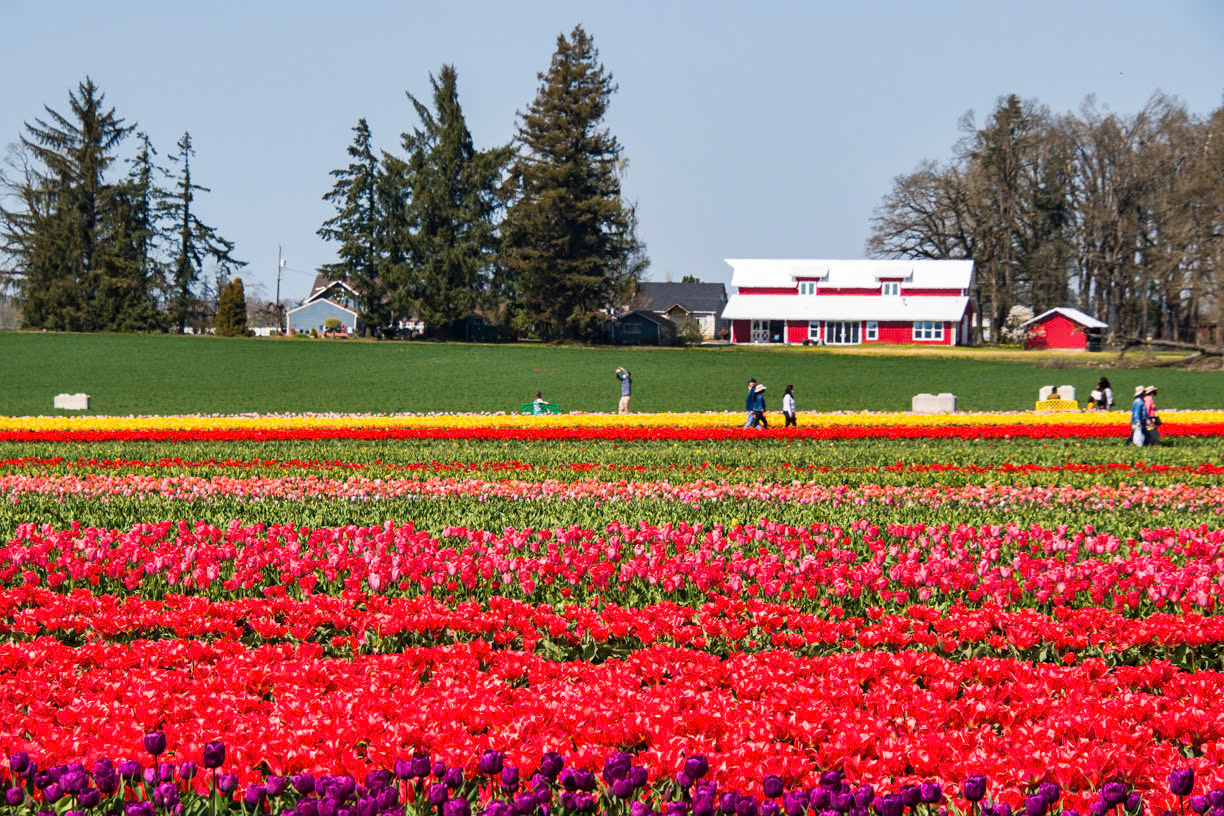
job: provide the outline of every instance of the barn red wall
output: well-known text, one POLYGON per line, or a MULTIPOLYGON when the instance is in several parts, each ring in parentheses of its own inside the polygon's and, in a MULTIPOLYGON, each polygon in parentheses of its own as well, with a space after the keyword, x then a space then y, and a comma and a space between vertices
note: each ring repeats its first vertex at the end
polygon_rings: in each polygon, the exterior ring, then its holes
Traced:
POLYGON ((798 287, 790 288, 751 287, 740 287, 737 293, 748 295, 798 295, 798 287))
POLYGON ((959 297, 963 296, 960 289, 944 289, 922 288, 908 288, 902 287, 902 296, 932 296, 959 297))
POLYGON ((1061 314, 1055 313, 1031 328, 1025 340, 1025 348, 1032 349, 1045 349, 1050 348, 1086 350, 1087 344, 1087 335, 1081 331, 1076 331, 1080 326, 1074 321, 1061 314), (1035 328, 1044 329, 1044 336, 1033 333, 1035 328))
POLYGON ((808 321, 788 321, 786 331, 786 341, 789 343, 800 344, 809 339, 808 334, 808 321))
POLYGON ((751 325, 749 320, 732 320, 732 342, 737 343, 749 343, 751 340, 751 325))
POLYGON ((896 321, 879 322, 878 342, 888 344, 909 344, 912 340, 912 323, 896 321))
POLYGON ((835 288, 821 287, 818 292, 822 295, 864 295, 869 296, 873 295, 880 296, 881 292, 880 288, 835 288))

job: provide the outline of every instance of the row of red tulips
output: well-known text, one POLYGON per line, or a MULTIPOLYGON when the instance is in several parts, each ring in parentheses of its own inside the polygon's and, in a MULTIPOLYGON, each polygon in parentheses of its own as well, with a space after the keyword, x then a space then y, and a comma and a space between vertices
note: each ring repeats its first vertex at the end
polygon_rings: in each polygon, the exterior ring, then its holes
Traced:
POLYGON ((988 774, 1013 801, 1038 780, 1051 779, 1078 795, 1119 779, 1158 796, 1169 771, 1189 764, 1210 788, 1224 780, 1224 675, 1214 672, 1185 673, 1161 663, 1111 669, 1093 659, 1071 668, 992 659, 953 662, 931 654, 867 652, 808 659, 781 651, 718 657, 694 650, 655 646, 606 663, 556 662, 521 652, 495 650, 483 641, 342 660, 323 659, 317 645, 244 648, 231 642, 165 641, 73 647, 48 639, 0 647, 0 748, 88 763, 100 756, 122 756, 140 735, 160 723, 185 758, 198 755, 206 738, 224 739, 244 782, 258 781, 257 765, 277 775, 343 771, 359 775, 419 749, 470 771, 472 758, 488 748, 514 746, 508 761, 525 767, 545 751, 560 750, 588 767, 619 747, 632 746, 646 767, 675 768, 693 753, 707 753, 715 780, 744 791, 766 774, 777 774, 788 785, 815 785, 821 768, 840 768, 852 777, 912 784, 931 778, 955 785, 972 773, 988 774))
POLYGON ((23 523, 0 553, 0 584, 46 585, 52 588, 95 587, 100 591, 158 596, 170 591, 232 597, 263 593, 269 586, 336 595, 343 590, 444 597, 452 601, 500 595, 552 602, 595 595, 635 605, 661 600, 699 602, 714 596, 753 597, 808 606, 937 603, 993 604, 1006 607, 1105 605, 1130 612, 1168 608, 1186 613, 1214 609, 1224 594, 1224 530, 1208 528, 1146 530, 1140 539, 1122 540, 1093 530, 992 525, 874 525, 865 520, 846 526, 819 524, 800 528, 770 522, 705 529, 699 524, 609 524, 602 532, 582 528, 490 531, 449 526, 437 537, 410 524, 308 528, 292 524, 243 526, 235 520, 226 529, 203 523, 142 523, 125 530, 74 526, 66 530, 23 523))
POLYGON ((598 606, 567 604, 556 609, 493 595, 484 605, 469 601, 453 608, 432 598, 396 598, 347 592, 338 597, 318 596, 296 599, 268 589, 269 597, 220 601, 170 594, 163 599, 120 598, 77 590, 64 594, 37 587, 0 590, 0 638, 11 640, 50 636, 65 641, 99 640, 114 642, 153 637, 238 641, 250 647, 264 642, 358 642, 361 651, 390 653, 414 646, 483 639, 496 646, 572 658, 608 651, 601 646, 639 649, 658 644, 687 646, 720 654, 781 648, 809 654, 861 649, 925 649, 948 655, 1022 656, 1073 663, 1084 657, 1102 655, 1109 662, 1137 657, 1178 657, 1182 665, 1209 663, 1223 655, 1224 618, 1159 614, 1135 620, 1099 608, 1061 608, 1051 616, 1032 610, 940 608, 912 605, 897 615, 872 606, 861 616, 849 616, 838 606, 819 616, 786 605, 721 598, 695 608, 666 601, 638 609, 607 603, 598 606))
MULTIPOLYGON (((748 429, 719 427, 628 427, 514 428, 329 428, 201 429, 180 430, 158 429, 78 431, 0 431, 0 442, 99 442, 122 441, 197 442, 277 441, 343 439, 377 441, 399 439, 454 440, 515 440, 548 441, 588 440, 638 441, 642 440, 709 441, 771 438, 845 440, 855 439, 1108 438, 1124 438, 1129 427, 1124 424, 1057 424, 933 425, 874 425, 831 427, 807 426, 795 428, 748 429)), ((1170 420, 1161 426, 1162 437, 1194 436, 1203 437, 1224 436, 1224 423, 1178 423, 1170 420)))

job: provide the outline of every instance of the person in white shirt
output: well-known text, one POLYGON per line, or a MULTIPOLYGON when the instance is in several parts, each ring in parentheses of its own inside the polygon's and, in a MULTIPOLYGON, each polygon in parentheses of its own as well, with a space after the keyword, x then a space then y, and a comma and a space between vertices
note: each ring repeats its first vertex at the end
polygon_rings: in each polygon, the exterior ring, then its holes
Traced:
POLYGON ((1102 394, 1102 399, 1097 399, 1097 408, 1104 410, 1112 410, 1114 406, 1114 394, 1109 380, 1105 377, 1101 377, 1097 385, 1097 390, 1102 394))
POLYGON ((535 399, 533 402, 533 414, 543 414, 547 413, 547 401, 542 396, 541 392, 537 391, 535 399))
POLYGON ((785 427, 797 426, 795 400, 793 390, 793 385, 788 384, 785 389, 782 399, 782 409, 785 419, 785 427))

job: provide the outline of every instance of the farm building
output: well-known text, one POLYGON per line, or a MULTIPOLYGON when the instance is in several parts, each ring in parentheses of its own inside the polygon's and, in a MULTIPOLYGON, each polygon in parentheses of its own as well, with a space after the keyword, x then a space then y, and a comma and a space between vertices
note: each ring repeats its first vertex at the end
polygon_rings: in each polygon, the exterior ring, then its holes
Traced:
POLYGON ((678 323, 686 318, 694 321, 700 328, 704 339, 715 339, 727 326, 721 315, 727 303, 727 296, 724 283, 686 282, 677 283, 665 282, 646 282, 639 284, 631 305, 634 310, 649 311, 678 323))
POLYGON ((647 311, 639 310, 628 313, 616 320, 612 328, 614 343, 630 345, 670 345, 675 339, 676 325, 669 318, 647 311))
POLYGON ((1024 348, 1031 349, 1094 350, 1100 346, 1100 330, 1107 328, 1107 324, 1071 307, 1055 307, 1020 325, 1025 329, 1024 348))
POLYGON ((732 343, 810 343, 823 345, 904 344, 963 345, 969 342, 973 305, 968 296, 973 274, 973 261, 919 260, 821 260, 727 259, 733 271, 732 285, 738 289, 730 298, 721 316, 732 324, 732 343))
POLYGON ((316 277, 310 293, 302 305, 290 310, 286 314, 288 329, 292 332, 308 332, 312 329, 321 332, 325 330, 325 321, 329 318, 336 318, 340 320, 341 330, 351 334, 359 330, 359 317, 355 302, 356 292, 344 282, 328 280, 326 276, 320 274, 316 277))

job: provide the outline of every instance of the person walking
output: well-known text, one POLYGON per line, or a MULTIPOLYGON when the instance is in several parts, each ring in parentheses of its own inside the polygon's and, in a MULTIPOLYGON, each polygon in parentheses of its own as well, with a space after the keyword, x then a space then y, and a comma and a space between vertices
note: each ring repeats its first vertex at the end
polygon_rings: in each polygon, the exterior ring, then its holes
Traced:
POLYGON ((1159 428, 1161 421, 1157 414, 1155 399, 1158 388, 1154 385, 1145 387, 1144 394, 1144 404, 1146 415, 1146 435, 1148 444, 1157 444, 1160 440, 1160 433, 1159 428))
POLYGON ((757 422, 755 410, 756 398, 756 388, 757 382, 754 378, 750 378, 748 382, 748 391, 745 404, 746 418, 744 429, 756 427, 757 422))
POLYGON ((795 400, 793 390, 793 385, 788 384, 785 389, 782 399, 782 410, 785 420, 785 427, 797 427, 795 400))
POLYGON ((1135 388, 1134 397, 1131 408, 1131 442, 1138 447, 1143 447, 1146 440, 1145 433, 1147 422, 1146 407, 1144 401, 1145 387, 1141 385, 1135 388))
POLYGON ((762 384, 758 384, 755 388, 754 412, 756 425, 764 429, 768 429, 768 423, 766 415, 765 394, 766 386, 762 384))
POLYGON ((618 409, 618 414, 626 414, 630 412, 630 406, 632 382, 631 376, 629 371, 621 366, 616 369, 616 375, 620 383, 621 388, 620 395, 621 393, 618 409))

